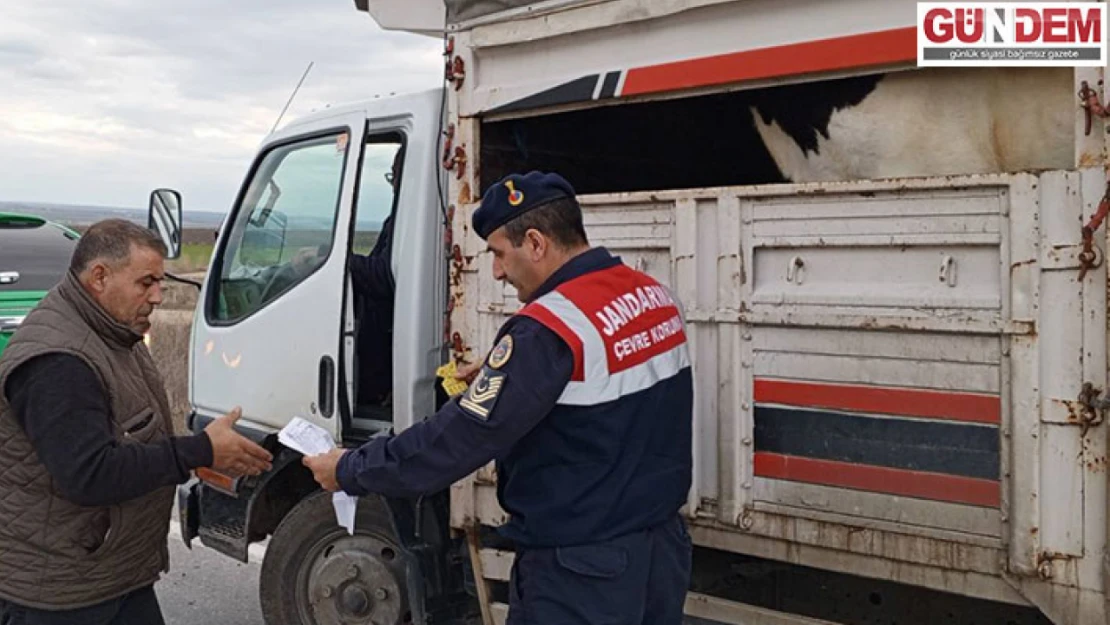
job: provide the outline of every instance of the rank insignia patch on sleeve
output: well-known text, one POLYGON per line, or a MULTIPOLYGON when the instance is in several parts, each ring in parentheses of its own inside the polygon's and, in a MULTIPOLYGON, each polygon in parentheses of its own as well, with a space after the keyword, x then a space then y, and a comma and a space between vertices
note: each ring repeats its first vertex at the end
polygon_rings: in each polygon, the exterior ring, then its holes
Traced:
POLYGON ((490 414, 493 410, 507 376, 504 372, 498 371, 484 366, 479 375, 470 386, 465 395, 459 400, 459 404, 463 409, 477 418, 484 421, 488 419, 490 414))

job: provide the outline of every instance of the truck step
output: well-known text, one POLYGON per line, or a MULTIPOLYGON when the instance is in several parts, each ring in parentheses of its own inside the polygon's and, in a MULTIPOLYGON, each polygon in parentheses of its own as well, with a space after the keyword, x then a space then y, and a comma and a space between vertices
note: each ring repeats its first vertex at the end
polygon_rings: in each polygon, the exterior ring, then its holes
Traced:
POLYGON ((200 533, 203 534, 215 535, 225 539, 241 540, 245 535, 245 527, 243 521, 238 519, 230 519, 223 522, 210 525, 201 528, 200 533))

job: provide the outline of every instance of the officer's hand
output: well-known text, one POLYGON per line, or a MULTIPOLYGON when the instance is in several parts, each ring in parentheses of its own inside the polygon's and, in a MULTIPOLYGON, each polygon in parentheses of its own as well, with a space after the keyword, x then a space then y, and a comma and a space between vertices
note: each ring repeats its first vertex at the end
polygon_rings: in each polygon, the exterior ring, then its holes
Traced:
POLYGON ((235 432, 233 427, 241 416, 241 409, 237 406, 232 411, 209 424, 205 429, 213 449, 213 469, 234 475, 257 475, 271 468, 272 455, 260 446, 235 432))
POLYGON ((340 490, 336 475, 337 466, 340 459, 347 451, 336 447, 327 453, 314 456, 307 456, 302 459, 302 463, 312 471, 314 478, 326 491, 333 492, 340 490))
POLYGON ((458 369, 455 374, 455 379, 465 381, 468 385, 474 380, 484 363, 480 361, 479 362, 466 365, 458 369))

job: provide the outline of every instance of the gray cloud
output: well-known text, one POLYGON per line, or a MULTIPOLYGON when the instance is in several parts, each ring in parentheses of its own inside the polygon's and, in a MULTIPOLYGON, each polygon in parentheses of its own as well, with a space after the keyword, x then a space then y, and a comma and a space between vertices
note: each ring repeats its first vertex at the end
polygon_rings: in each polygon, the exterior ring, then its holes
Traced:
POLYGON ((356 11, 351 0, 160 0, 6 0, 0 32, 0 199, 141 206, 154 186, 173 186, 183 191, 187 209, 227 210, 258 143, 270 128, 309 61, 315 65, 284 121, 328 105, 371 97, 378 93, 405 92, 438 86, 441 73, 440 42, 430 38, 381 31, 367 15, 356 11))

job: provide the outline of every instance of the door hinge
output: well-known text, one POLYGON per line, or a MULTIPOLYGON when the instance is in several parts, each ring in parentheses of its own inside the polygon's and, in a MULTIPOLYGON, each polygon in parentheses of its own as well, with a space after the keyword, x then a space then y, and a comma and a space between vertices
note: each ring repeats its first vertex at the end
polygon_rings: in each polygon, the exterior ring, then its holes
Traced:
MULTIPOLYGON (((1043 270, 1055 270, 1082 269, 1085 265, 1084 258, 1085 246, 1081 244, 1075 245, 1058 245, 1047 248, 1043 253, 1040 260, 1040 265, 1043 270)), ((1092 252, 1096 255, 1092 261, 1095 266, 1101 263, 1101 257, 1098 253, 1098 248, 1093 248, 1092 252)))
POLYGON ((1081 230, 1082 242, 1082 249, 1078 257, 1081 263, 1078 281, 1082 281, 1089 270, 1099 267, 1103 261, 1098 248, 1094 246, 1093 235, 1100 227, 1103 221, 1110 213, 1110 180, 1108 180, 1106 189, 1092 218, 1081 230))

